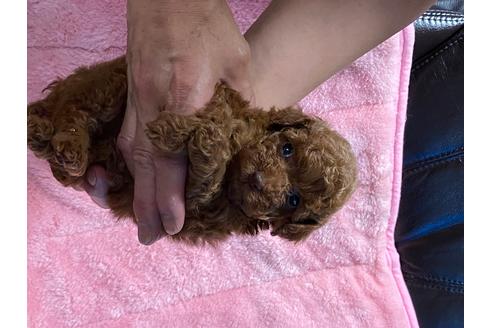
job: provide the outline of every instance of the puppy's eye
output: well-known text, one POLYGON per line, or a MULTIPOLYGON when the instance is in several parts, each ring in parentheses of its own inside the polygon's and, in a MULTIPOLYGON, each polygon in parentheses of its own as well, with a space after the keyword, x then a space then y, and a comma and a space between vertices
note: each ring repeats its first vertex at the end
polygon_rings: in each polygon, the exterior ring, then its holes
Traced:
POLYGON ((293 155, 294 151, 294 148, 292 144, 290 143, 285 143, 282 148, 282 156, 285 158, 287 158, 293 155))
POLYGON ((290 208, 297 208, 299 205, 300 201, 300 197, 298 193, 294 192, 290 192, 287 196, 287 203, 290 208))

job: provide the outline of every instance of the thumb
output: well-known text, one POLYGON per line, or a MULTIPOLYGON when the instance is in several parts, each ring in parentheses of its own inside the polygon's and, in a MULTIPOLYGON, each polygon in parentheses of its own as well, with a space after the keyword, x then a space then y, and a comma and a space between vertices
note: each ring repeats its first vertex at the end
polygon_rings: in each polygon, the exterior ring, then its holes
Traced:
POLYGON ((99 206, 103 208, 109 208, 107 201, 107 195, 109 188, 108 178, 105 169, 100 166, 96 165, 90 167, 86 175, 86 178, 82 186, 83 188, 95 203, 99 206))

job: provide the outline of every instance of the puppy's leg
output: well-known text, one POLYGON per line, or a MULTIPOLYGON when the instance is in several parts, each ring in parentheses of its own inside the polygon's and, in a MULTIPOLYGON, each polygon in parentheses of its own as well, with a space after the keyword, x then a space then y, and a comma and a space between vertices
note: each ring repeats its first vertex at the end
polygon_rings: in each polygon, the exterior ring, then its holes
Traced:
POLYGON ((122 57, 112 61, 98 64, 87 68, 80 68, 64 80, 55 84, 48 98, 52 99, 52 123, 54 127, 54 132, 50 142, 53 153, 51 164, 66 172, 71 177, 82 177, 94 158, 104 163, 106 159, 103 155, 111 153, 114 149, 114 144, 106 141, 112 136, 116 138, 122 122, 126 100, 126 66, 122 57))
POLYGON ((231 153, 229 137, 225 131, 212 122, 199 126, 191 136, 187 146, 188 150, 189 166, 186 190, 186 200, 187 210, 193 211, 198 214, 200 207, 205 207, 222 191, 222 184, 228 163, 232 157, 231 153))
POLYGON ((40 158, 48 160, 52 157, 53 153, 50 141, 54 133, 54 127, 48 116, 45 108, 41 101, 38 101, 28 106, 27 123, 27 139, 28 147, 40 158))
POLYGON ((147 125, 148 128, 146 132, 147 136, 151 141, 154 147, 165 154, 176 154, 184 151, 191 134, 199 124, 200 120, 194 116, 188 116, 178 115, 170 112, 162 111, 159 116, 159 118, 147 125))
POLYGON ((75 108, 71 108, 62 115, 56 117, 53 123, 55 131, 51 140, 51 145, 53 152, 53 157, 50 162, 61 170, 66 172, 70 177, 81 177, 85 174, 88 164, 90 141, 90 131, 95 129, 91 126, 97 123, 92 119, 87 112, 78 110, 75 108))

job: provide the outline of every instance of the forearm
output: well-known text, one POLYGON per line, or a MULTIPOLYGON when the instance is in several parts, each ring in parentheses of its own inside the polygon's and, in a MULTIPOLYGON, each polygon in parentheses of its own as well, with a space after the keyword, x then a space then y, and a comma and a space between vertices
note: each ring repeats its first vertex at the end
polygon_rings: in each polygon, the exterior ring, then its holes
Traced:
POLYGON ((248 31, 245 36, 251 46, 256 104, 263 107, 275 106, 286 106, 294 104, 329 77, 413 21, 435 1, 428 0, 274 0, 248 31))

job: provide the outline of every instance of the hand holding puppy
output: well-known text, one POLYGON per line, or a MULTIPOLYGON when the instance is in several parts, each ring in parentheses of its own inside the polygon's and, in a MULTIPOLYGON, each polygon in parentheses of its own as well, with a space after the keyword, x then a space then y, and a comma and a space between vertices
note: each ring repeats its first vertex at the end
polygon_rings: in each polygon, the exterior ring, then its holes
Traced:
MULTIPOLYGON (((138 236, 141 243, 150 244, 159 239, 164 233, 175 234, 182 229, 184 221, 184 192, 187 164, 185 156, 164 157, 155 153, 144 133, 146 124, 156 118, 160 110, 186 115, 192 114, 210 99, 217 81, 222 80, 240 92, 246 98, 251 100, 253 96, 249 81, 250 54, 248 45, 238 29, 225 0, 182 1, 128 0, 128 49, 127 53, 128 75, 128 97, 125 118, 118 140, 118 145, 135 180, 134 209, 138 222, 138 236)), ((85 184, 85 189, 98 204, 105 206, 105 194, 108 188, 104 170, 99 167, 91 167, 88 176, 95 177, 92 184, 85 184)))

